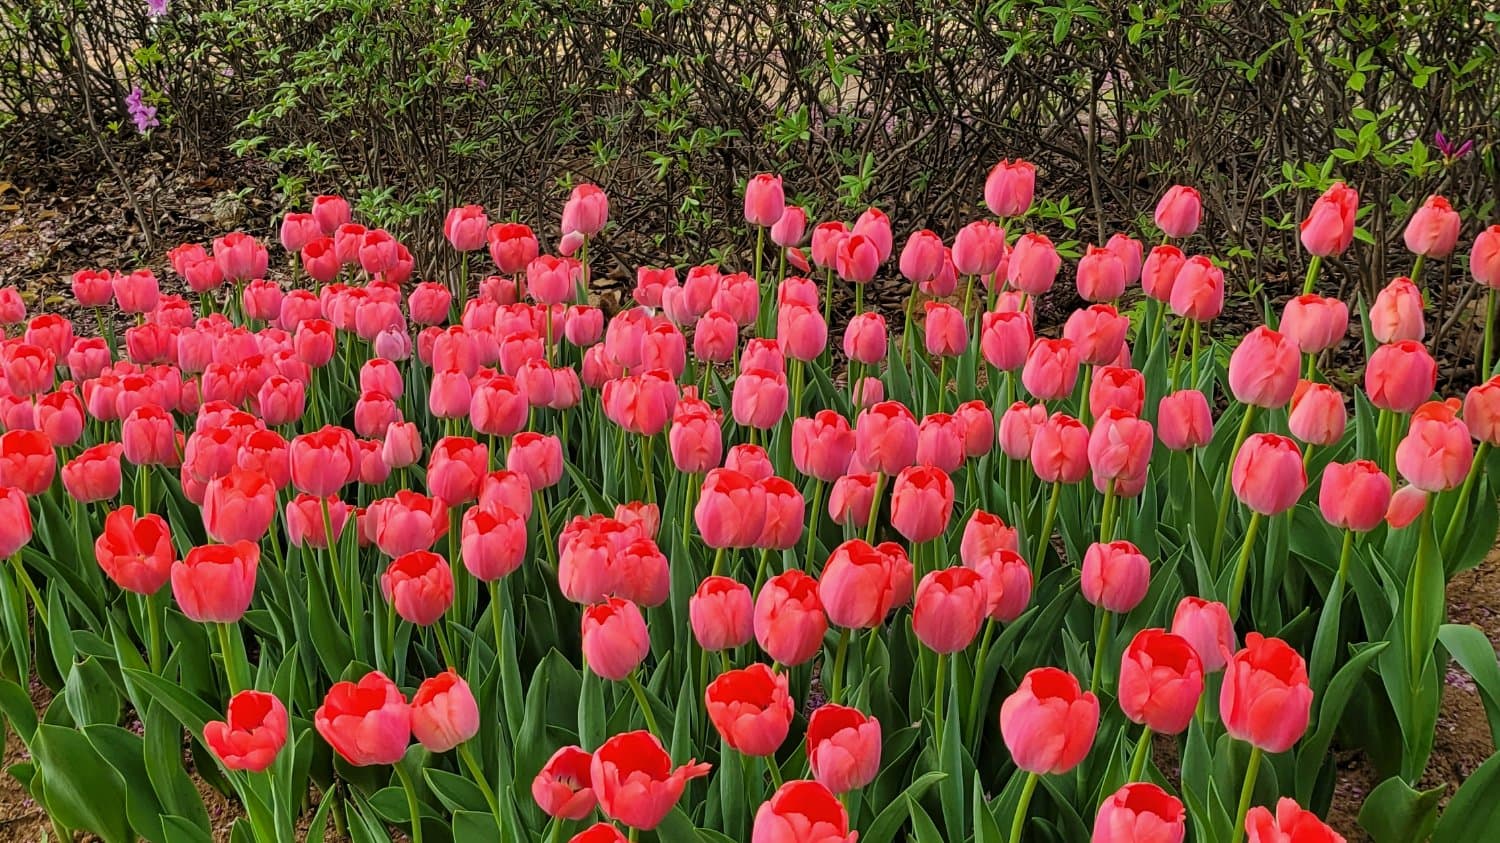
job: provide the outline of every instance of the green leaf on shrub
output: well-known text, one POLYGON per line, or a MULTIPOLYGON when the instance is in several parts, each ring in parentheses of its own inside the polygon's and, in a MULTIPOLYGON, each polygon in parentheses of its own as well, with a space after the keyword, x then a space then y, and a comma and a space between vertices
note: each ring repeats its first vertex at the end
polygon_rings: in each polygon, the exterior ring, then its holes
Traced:
POLYGON ((1438 801, 1445 789, 1441 786, 1427 791, 1416 791, 1398 777, 1391 777, 1377 786, 1368 794, 1358 815, 1358 823, 1370 833, 1375 843, 1407 843, 1426 840, 1437 818, 1438 801))

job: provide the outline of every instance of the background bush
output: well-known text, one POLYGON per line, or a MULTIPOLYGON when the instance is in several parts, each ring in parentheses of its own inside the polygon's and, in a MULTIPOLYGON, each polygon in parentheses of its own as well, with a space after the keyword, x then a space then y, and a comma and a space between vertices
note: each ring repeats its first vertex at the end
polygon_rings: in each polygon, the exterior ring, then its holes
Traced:
MULTIPOLYGON (((1469 233, 1495 218, 1500 99, 1500 14, 1487 2, 1245 2, 1202 0, 1112 4, 1065 0, 756 0, 612 2, 608 0, 171 0, 164 16, 151 17, 146 0, 0 0, 0 119, 7 137, 40 136, 59 148, 83 144, 126 162, 142 144, 199 165, 230 149, 272 178, 286 206, 303 205, 309 192, 340 190, 358 198, 360 215, 392 228, 422 256, 447 254, 426 246, 451 203, 479 201, 496 216, 548 221, 565 186, 589 178, 609 190, 622 231, 652 234, 607 241, 604 268, 712 259, 739 241, 739 188, 749 173, 778 170, 816 215, 836 216, 873 203, 893 212, 899 228, 950 230, 974 211, 984 173, 998 158, 1020 156, 1039 162, 1049 195, 1068 197, 1040 208, 1053 234, 1100 242, 1175 180, 1195 184, 1205 195, 1205 230, 1234 264, 1227 274, 1241 290, 1280 289, 1305 204, 1333 177, 1348 180, 1373 204, 1362 225, 1364 238, 1396 245, 1410 207, 1440 190, 1465 214, 1469 233), (125 95, 138 84, 164 125, 141 141, 125 111, 125 95), (1476 145, 1460 160, 1448 161, 1431 142, 1436 131, 1476 145)), ((1397 272, 1376 258, 1328 273, 1344 294, 1371 293, 1397 272)), ((1452 305, 1474 286, 1430 278, 1434 294, 1452 305)), ((1434 326, 1437 345, 1456 326, 1434 326)))

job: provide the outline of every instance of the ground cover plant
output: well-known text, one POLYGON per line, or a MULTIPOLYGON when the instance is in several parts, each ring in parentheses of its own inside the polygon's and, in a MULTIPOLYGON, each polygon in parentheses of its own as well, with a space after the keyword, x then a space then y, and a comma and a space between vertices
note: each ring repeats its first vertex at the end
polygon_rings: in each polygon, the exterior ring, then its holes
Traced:
POLYGON ((1411 266, 1364 307, 1312 293, 1322 266, 1357 249, 1358 193, 1335 181, 1300 223, 1308 290, 1240 337, 1216 333, 1227 281, 1200 235, 1198 191, 1173 185, 1154 206, 1152 229, 1116 235, 1070 260, 1027 221, 1038 183, 1031 163, 1007 159, 989 171, 980 217, 945 239, 869 208, 851 223, 809 220, 771 173, 746 182, 747 266, 640 267, 631 307, 609 314, 588 303, 591 250, 614 233, 606 192, 581 183, 564 202, 552 255, 526 222, 492 221, 478 204, 451 209, 442 232, 459 269, 443 280, 415 281, 411 251, 331 194, 283 217, 273 246, 243 231, 169 251, 181 296, 148 269, 86 268, 72 276, 72 296, 97 315, 97 337, 6 292, 5 396, 0 451, 7 557, 0 707, 33 756, 13 767, 63 835, 83 829, 108 840, 208 840, 208 820, 184 764, 243 804, 235 840, 354 838, 569 840, 1226 840, 1341 839, 1317 817, 1332 794, 1334 739, 1362 747, 1390 773, 1361 822, 1380 839, 1460 839, 1488 821, 1496 764, 1485 763, 1438 815, 1435 794, 1415 791, 1431 751, 1441 677, 1451 657, 1490 689, 1500 670, 1482 632, 1444 623, 1444 582, 1482 557, 1497 533, 1490 449, 1500 435, 1500 379, 1445 397, 1427 347, 1423 273, 1457 260, 1488 298, 1480 371, 1491 371, 1500 226, 1462 238, 1463 217, 1440 196, 1429 197, 1404 228, 1411 266), (893 271, 910 286, 899 332, 862 303, 864 284, 893 271), (1346 394, 1319 364, 1351 343, 1351 321, 1361 337, 1362 380, 1346 394), (1067 291, 1086 300, 1055 332, 1036 331, 1035 306, 1067 291), (60 692, 39 715, 24 690, 32 674, 60 692), (296 283, 266 281, 272 259, 293 261, 296 283), (852 291, 853 312, 837 320, 829 305, 835 288, 852 291))

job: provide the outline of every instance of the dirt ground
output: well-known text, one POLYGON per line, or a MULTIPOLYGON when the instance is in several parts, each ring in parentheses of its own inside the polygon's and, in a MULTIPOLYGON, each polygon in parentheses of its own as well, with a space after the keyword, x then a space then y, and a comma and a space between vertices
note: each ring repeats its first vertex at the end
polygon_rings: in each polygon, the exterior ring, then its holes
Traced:
MULTIPOLYGON (((168 292, 177 279, 165 268, 165 250, 180 242, 202 242, 240 227, 265 235, 275 231, 276 206, 263 174, 247 171, 231 160, 205 170, 158 155, 131 168, 131 189, 148 219, 154 236, 145 237, 118 182, 99 164, 84 157, 61 160, 35 157, 39 150, 27 150, 0 164, 0 168, 24 161, 48 160, 48 173, 0 169, 0 285, 19 286, 31 312, 64 312, 85 325, 92 324, 92 314, 78 312, 67 291, 70 272, 84 267, 154 267, 168 292)), ((1446 786, 1450 793, 1494 751, 1484 710, 1473 681, 1455 665, 1448 672, 1433 754, 1421 787, 1446 786)), ((1500 647, 1500 551, 1498 547, 1480 566, 1459 576, 1449 585, 1449 621, 1477 625, 1500 647)), ((1329 821, 1351 841, 1367 840, 1356 820, 1362 802, 1376 782, 1376 773, 1359 753, 1344 751, 1339 754, 1340 773, 1329 821)), ((0 773, 0 840, 28 843, 51 837, 50 823, 14 777, 0 773)), ((199 783, 219 840, 226 840, 238 809, 229 799, 199 783)), ((3 755, 4 768, 26 758, 25 747, 7 730, 3 755)), ((33 701, 43 708, 51 694, 39 685, 32 688, 33 701)))

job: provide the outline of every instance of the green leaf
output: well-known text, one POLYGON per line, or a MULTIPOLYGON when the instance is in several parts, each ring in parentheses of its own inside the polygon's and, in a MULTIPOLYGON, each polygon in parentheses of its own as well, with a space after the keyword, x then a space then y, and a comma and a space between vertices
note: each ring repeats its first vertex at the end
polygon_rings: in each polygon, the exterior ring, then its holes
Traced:
POLYGON ((119 775, 99 754, 82 733, 69 728, 45 724, 38 727, 32 749, 41 772, 41 799, 51 817, 64 826, 92 831, 109 843, 128 843, 132 836, 126 812, 126 791, 119 775))
POLYGON ((1471 843, 1476 839, 1474 835, 1476 829, 1492 829, 1500 827, 1500 753, 1492 756, 1475 770, 1453 796, 1434 830, 1430 843, 1471 843))
POLYGON ((1444 647, 1477 684, 1487 716, 1493 741, 1500 740, 1500 667, 1493 644, 1482 630, 1470 625, 1446 624, 1439 628, 1439 639, 1444 647))
POLYGON ((1398 777, 1391 777, 1374 788, 1365 799, 1358 816, 1359 825, 1370 833, 1375 843, 1407 843, 1426 839, 1437 819, 1438 800, 1446 789, 1442 786, 1426 791, 1416 791, 1398 777))
MULTIPOLYGON (((1296 752, 1296 791, 1298 802, 1308 805, 1318 771, 1327 761, 1328 750, 1344 709, 1370 663, 1388 646, 1388 642, 1382 641, 1366 647, 1350 659, 1334 676, 1320 700, 1317 711, 1316 729, 1302 743, 1296 752)), ((1184 780, 1189 775, 1184 769, 1184 780)))
POLYGON ((133 830, 150 840, 162 840, 161 816, 165 813, 152 787, 144 759, 143 739, 133 733, 112 724, 97 724, 84 727, 83 732, 100 756, 119 774, 126 791, 126 811, 133 830))
POLYGON ((221 715, 197 697, 172 682, 145 671, 126 669, 124 673, 153 699, 160 703, 185 727, 196 737, 201 737, 204 725, 209 721, 221 719, 221 715))
POLYGON ((92 656, 80 662, 75 662, 69 672, 64 692, 66 703, 75 723, 82 726, 118 722, 121 710, 120 700, 104 670, 92 656))
POLYGON ((900 798, 892 800, 877 816, 866 833, 860 836, 861 843, 891 843, 903 822, 910 815, 906 805, 908 801, 914 803, 934 785, 947 776, 943 772, 931 771, 917 778, 903 792, 900 798))

